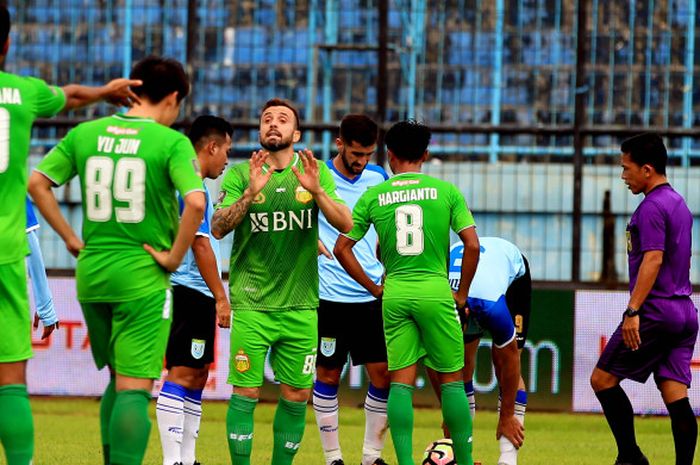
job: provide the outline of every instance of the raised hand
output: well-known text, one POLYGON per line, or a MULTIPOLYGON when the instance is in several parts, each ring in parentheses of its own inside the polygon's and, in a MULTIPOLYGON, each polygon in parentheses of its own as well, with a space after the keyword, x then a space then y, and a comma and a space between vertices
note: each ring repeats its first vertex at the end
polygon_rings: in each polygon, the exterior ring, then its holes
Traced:
POLYGON ((298 152, 303 168, 303 174, 295 165, 291 168, 302 186, 313 195, 320 193, 322 189, 320 185, 318 161, 309 149, 305 149, 298 152))
POLYGON ((252 195, 254 198, 263 189, 271 177, 273 172, 271 169, 264 173, 263 168, 269 156, 269 151, 261 150, 253 153, 250 162, 250 175, 249 188, 252 195))
POLYGON ((140 104, 141 102, 138 96, 132 91, 130 87, 136 87, 142 85, 142 81, 123 78, 119 78, 111 81, 104 86, 105 100, 114 105, 130 107, 135 103, 140 104))

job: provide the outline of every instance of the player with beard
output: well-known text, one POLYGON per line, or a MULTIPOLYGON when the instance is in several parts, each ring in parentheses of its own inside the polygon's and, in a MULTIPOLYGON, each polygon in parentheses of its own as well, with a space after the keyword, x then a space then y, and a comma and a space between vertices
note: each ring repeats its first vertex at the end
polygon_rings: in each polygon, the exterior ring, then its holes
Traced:
MULTIPOLYGON (((319 345, 313 396, 313 403, 327 465, 343 465, 343 460, 339 441, 338 388, 342 370, 350 354, 353 365, 365 365, 370 381, 364 404, 366 422, 361 465, 384 464, 381 455, 388 426, 386 412, 390 381, 387 369, 387 358, 381 311, 381 299, 376 298, 347 274, 340 264, 328 251, 334 248, 340 233, 321 215, 319 222, 320 248, 322 252, 318 257, 320 296, 318 312, 319 328, 319 345)), ((378 129, 376 123, 365 115, 349 114, 341 120, 339 136, 336 140, 338 155, 327 162, 342 198, 352 207, 366 190, 385 181, 388 177, 382 168, 368 162, 375 152, 378 129)), ((354 248, 355 255, 375 284, 381 284, 384 269, 377 256, 377 235, 373 228, 354 248)))
POLYGON ((275 377, 280 383, 281 394, 273 424, 273 440, 272 465, 287 465, 292 463, 304 433, 306 406, 313 383, 317 346, 318 271, 317 261, 318 241, 318 216, 320 211, 334 228, 347 233, 352 227, 351 213, 336 192, 335 183, 328 167, 317 161, 308 149, 294 153, 293 144, 300 140, 298 112, 290 103, 279 99, 272 99, 265 104, 261 113, 259 135, 263 150, 253 153, 250 161, 233 166, 225 175, 220 196, 221 202, 212 219, 212 233, 218 240, 235 229, 231 258, 230 300, 233 311, 229 383, 233 385, 227 418, 227 434, 232 463, 236 465, 249 465, 252 448, 253 432, 253 413, 259 397, 268 349, 275 377))

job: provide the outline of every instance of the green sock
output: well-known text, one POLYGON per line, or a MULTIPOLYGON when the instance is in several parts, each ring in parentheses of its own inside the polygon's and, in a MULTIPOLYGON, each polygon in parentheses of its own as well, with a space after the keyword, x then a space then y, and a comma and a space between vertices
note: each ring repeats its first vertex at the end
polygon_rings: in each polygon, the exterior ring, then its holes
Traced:
POLYGON ((100 423, 103 452, 104 465, 109 465, 109 452, 110 448, 109 443, 109 425, 116 395, 115 386, 115 381, 114 377, 110 377, 110 381, 102 397, 100 405, 100 423))
POLYGON ((469 403, 464 390, 464 386, 463 382, 449 382, 441 385, 442 401, 442 412, 444 420, 448 427, 453 441, 453 447, 457 463, 461 465, 473 465, 472 452, 472 421, 469 409, 469 403))
POLYGON ((151 423, 148 414, 148 406, 151 399, 151 393, 145 390, 126 390, 116 392, 109 428, 110 460, 110 465, 141 465, 147 446, 151 427, 151 423))
POLYGON ((229 449, 232 465, 250 465, 250 458, 252 449, 254 418, 254 413, 258 400, 233 393, 231 397, 229 403, 226 420, 226 425, 229 449))
POLYGON ((8 465, 27 465, 32 462, 34 446, 34 431, 32 414, 26 385, 20 384, 0 386, 0 441, 4 448, 8 465))
POLYGON ((306 416, 307 402, 293 402, 280 397, 276 411, 273 423, 274 442, 272 460, 272 465, 291 465, 295 455, 300 445, 304 433, 306 416))
POLYGON ((413 408, 412 399, 414 387, 406 384, 392 382, 387 405, 387 413, 392 439, 399 465, 410 465, 414 464, 412 452, 413 414, 413 408))

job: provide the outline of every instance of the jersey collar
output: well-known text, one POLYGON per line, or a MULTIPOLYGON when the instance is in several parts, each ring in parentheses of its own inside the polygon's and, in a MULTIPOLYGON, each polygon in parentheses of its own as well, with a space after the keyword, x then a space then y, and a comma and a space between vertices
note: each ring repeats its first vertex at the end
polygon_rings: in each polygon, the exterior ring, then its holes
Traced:
POLYGON ((139 117, 128 116, 122 113, 117 113, 111 116, 114 118, 122 121, 133 122, 155 122, 155 120, 151 118, 147 118, 139 117))
MULTIPOLYGON (((294 152, 294 155, 292 160, 288 166, 286 167, 281 171, 273 173, 273 175, 276 174, 283 174, 289 171, 293 166, 297 166, 297 165, 299 161, 299 156, 297 152, 294 152)), ((270 170, 270 166, 266 163, 265 163, 262 168, 262 173, 266 173, 270 170)))
POLYGON ((330 158, 326 163, 330 170, 335 173, 343 180, 350 184, 354 184, 361 179, 362 176, 365 170, 354 178, 349 178, 339 171, 335 166, 333 162, 334 158, 330 158))

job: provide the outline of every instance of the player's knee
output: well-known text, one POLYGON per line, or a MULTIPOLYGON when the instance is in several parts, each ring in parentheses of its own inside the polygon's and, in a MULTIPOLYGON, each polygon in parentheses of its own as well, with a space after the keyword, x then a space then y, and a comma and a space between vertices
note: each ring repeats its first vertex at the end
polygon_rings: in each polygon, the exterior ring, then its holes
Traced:
POLYGON ((259 399, 259 393, 260 389, 257 387, 245 387, 233 386, 233 393, 238 395, 252 399, 259 399))
POLYGON ((339 385, 342 369, 328 368, 324 367, 320 365, 317 365, 316 370, 316 380, 329 385, 339 385))
POLYGON ((617 379, 612 375, 598 368, 595 368, 591 376, 590 381, 591 386, 594 391, 597 392, 613 387, 617 384, 617 379))
POLYGON ((307 402, 311 393, 311 389, 305 388, 298 388, 288 385, 282 384, 280 388, 281 396, 285 399, 292 402, 307 402))

